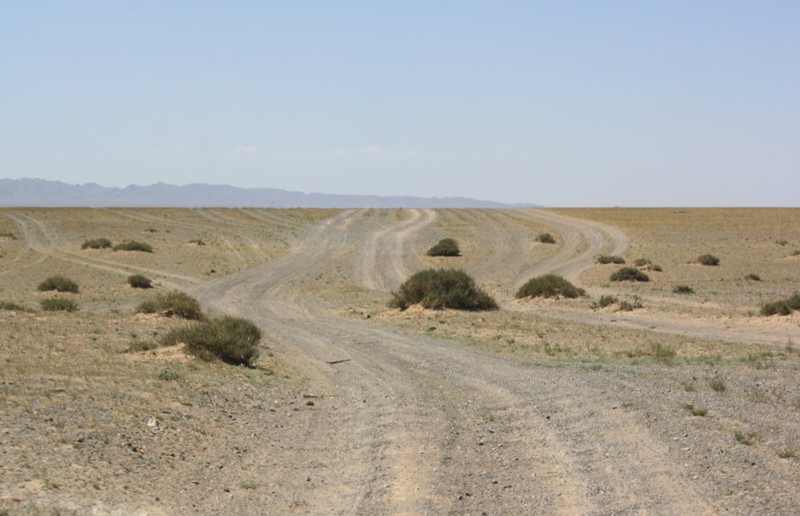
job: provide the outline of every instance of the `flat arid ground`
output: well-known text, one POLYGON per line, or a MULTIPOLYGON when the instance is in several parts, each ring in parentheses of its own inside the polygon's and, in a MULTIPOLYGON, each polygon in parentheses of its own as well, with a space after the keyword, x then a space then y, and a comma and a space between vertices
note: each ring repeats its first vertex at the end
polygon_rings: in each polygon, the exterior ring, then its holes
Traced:
POLYGON ((743 514, 794 514, 800 509, 800 314, 760 316, 760 306, 800 292, 800 209, 318 210, 236 209, 19 209, 0 211, 0 514, 743 514), (160 315, 135 313, 139 303, 178 289, 198 299, 206 311, 246 317, 262 327, 261 357, 253 368, 203 361, 183 353, 181 346, 147 348, 171 329, 192 323, 160 315), (461 268, 498 301, 500 310, 485 312, 388 308, 391 292, 413 273, 428 267, 461 268), (587 289, 578 299, 515 299, 516 290, 531 277, 553 272, 587 289), (77 282, 79 293, 54 294, 79 304, 76 312, 43 312, 38 303, 54 293, 37 291, 37 284, 57 274, 77 282), (616 255, 647 273, 649 282, 611 282, 608 277, 623 265, 597 264, 597 255, 616 255), (98 238, 149 243, 153 253, 80 248, 85 241, 98 238), (462 257, 427 257, 424 252, 441 238, 457 239, 462 257), (134 273, 153 279, 154 289, 132 289, 126 281, 134 273), (703 266, 695 262, 704 253, 719 257, 719 266, 703 266), (553 245, 536 240, 543 231, 556 237, 553 245))

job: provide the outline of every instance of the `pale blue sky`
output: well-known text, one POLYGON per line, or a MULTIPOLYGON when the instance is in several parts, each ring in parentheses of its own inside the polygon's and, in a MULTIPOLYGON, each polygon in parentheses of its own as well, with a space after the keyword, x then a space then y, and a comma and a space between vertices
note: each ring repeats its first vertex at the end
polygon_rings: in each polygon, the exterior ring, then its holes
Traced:
POLYGON ((0 0, 0 178, 33 177, 75 183, 94 182, 109 186, 163 182, 180 185, 196 182, 329 193, 465 197, 556 206, 639 206, 800 205, 800 1, 784 1, 449 1, 80 1, 0 0))

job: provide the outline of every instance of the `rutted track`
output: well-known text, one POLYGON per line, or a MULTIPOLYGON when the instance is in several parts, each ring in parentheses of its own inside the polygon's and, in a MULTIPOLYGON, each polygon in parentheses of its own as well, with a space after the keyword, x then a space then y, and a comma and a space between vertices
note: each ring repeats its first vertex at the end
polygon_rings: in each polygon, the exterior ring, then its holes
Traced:
MULTIPOLYGON (((331 514, 419 513, 548 512, 601 514, 623 512, 705 513, 713 509, 685 478, 683 465, 667 451, 669 446, 636 417, 617 412, 597 386, 574 381, 557 370, 536 368, 522 360, 493 355, 458 342, 406 335, 400 331, 338 317, 316 297, 322 278, 344 277, 364 288, 393 289, 402 273, 421 266, 414 254, 415 240, 437 221, 432 212, 412 212, 400 219, 376 224, 362 211, 346 211, 318 226, 294 253, 261 266, 190 288, 192 293, 221 311, 250 317, 267 329, 276 354, 304 372, 312 389, 325 396, 318 419, 294 433, 284 446, 270 450, 275 461, 291 469, 270 479, 278 488, 263 511, 279 513, 289 509, 288 503, 301 493, 307 512, 331 514)), ((520 218, 548 225, 563 235, 567 243, 546 264, 516 263, 508 289, 530 273, 554 270, 573 277, 599 252, 618 252, 627 245, 623 235, 599 224, 585 223, 534 210, 511 214, 489 214, 476 217, 485 228, 516 227, 520 218)))

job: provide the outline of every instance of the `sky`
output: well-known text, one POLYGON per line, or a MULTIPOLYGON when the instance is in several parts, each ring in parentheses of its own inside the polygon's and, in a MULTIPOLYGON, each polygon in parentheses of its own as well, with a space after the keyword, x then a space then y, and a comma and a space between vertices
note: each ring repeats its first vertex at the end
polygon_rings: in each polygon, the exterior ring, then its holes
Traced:
POLYGON ((204 1, 154 0, 82 1, 0 0, 0 178, 24 177, 111 186, 206 183, 324 193, 442 197, 457 196, 511 203, 534 203, 549 206, 800 206, 800 3, 795 0, 545 1, 204 1))

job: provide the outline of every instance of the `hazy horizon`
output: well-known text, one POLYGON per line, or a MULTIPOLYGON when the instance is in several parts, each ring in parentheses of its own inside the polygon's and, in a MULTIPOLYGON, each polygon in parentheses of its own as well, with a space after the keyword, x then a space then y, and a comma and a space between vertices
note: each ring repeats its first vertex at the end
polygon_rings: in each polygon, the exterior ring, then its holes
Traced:
POLYGON ((369 3, 365 2, 243 3, 43 1, 3 4, 0 25, 0 178, 31 178, 114 187, 195 183, 325 194, 464 198, 557 206, 797 206, 800 187, 800 56, 800 4, 790 2, 680 1, 661 5, 637 2, 436 2, 369 3))

